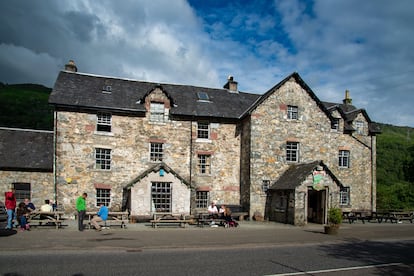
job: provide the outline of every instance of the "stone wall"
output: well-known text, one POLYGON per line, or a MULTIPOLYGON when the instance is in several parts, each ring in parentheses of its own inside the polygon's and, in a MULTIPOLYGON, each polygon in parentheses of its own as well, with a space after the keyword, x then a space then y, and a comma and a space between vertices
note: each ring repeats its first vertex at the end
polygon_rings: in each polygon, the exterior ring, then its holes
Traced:
MULTIPOLYGON (((342 130, 338 131, 331 129, 331 123, 328 117, 306 91, 292 78, 276 90, 260 105, 251 114, 251 146, 250 169, 251 180, 250 199, 250 213, 259 212, 263 213, 266 199, 265 195, 261 190, 262 180, 269 180, 273 182, 279 178, 289 165, 286 159, 286 141, 300 142, 299 162, 309 162, 317 160, 322 160, 344 185, 351 188, 351 198, 352 204, 349 208, 358 208, 371 209, 372 168, 371 164, 371 139, 368 135, 368 124, 364 117, 360 115, 356 119, 363 121, 366 132, 361 135, 344 134, 342 130), (344 169, 338 167, 338 158, 339 150, 344 148, 350 150, 351 167, 344 169), (299 112, 298 120, 287 119, 287 105, 298 106, 299 112)), ((345 122, 341 121, 339 126, 343 127, 345 122)))
POLYGON ((55 200, 55 194, 53 178, 53 173, 49 172, 32 172, 10 171, 0 171, 0 183, 3 183, 0 186, 0 194, 3 196, 0 200, 4 202, 4 196, 4 192, 8 191, 9 187, 14 183, 30 183, 31 191, 31 199, 35 206, 39 207, 44 204, 45 199, 55 200))

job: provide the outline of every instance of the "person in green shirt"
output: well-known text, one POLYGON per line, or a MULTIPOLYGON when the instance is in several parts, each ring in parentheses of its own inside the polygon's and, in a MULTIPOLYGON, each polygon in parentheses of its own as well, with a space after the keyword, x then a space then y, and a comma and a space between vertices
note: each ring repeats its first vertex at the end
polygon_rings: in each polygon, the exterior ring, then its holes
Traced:
POLYGON ((76 209, 78 213, 78 229, 79 231, 83 231, 84 229, 83 221, 85 216, 86 210, 86 203, 87 193, 83 193, 82 196, 79 196, 76 201, 76 209))

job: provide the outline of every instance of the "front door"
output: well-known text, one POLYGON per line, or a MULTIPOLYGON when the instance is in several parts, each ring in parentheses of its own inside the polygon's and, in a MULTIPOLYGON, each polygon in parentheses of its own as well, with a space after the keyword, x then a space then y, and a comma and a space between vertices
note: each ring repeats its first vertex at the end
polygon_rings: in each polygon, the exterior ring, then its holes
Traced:
POLYGON ((309 189, 308 192, 308 211, 307 218, 308 222, 315 223, 324 224, 325 220, 325 210, 326 194, 326 190, 323 190, 317 191, 313 189, 309 189))

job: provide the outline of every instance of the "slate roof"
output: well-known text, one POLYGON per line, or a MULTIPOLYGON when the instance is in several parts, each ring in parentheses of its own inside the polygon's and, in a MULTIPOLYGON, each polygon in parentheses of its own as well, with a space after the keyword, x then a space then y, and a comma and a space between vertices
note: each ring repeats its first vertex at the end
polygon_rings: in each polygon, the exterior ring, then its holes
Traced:
POLYGON ((330 175, 333 180, 340 186, 342 186, 342 184, 337 178, 322 161, 317 160, 309 163, 294 164, 290 165, 288 169, 282 174, 278 180, 273 183, 269 190, 293 190, 297 187, 301 185, 304 180, 319 166, 320 166, 324 169, 326 173, 330 175))
POLYGON ((53 131, 46 131, 30 130, 6 128, 0 128, 0 170, 8 170, 52 172, 53 170, 53 131))
POLYGON ((182 116, 233 119, 240 119, 241 116, 261 95, 241 92, 236 93, 230 92, 226 89, 219 89, 191 86, 187 85, 163 84, 122 79, 65 71, 61 71, 58 77, 52 92, 49 98, 49 103, 54 105, 58 108, 66 108, 89 109, 94 110, 103 109, 114 112, 124 112, 131 113, 143 116, 146 111, 144 104, 144 97, 155 88, 159 87, 169 96, 172 101, 172 106, 170 110, 170 116, 182 116), (210 101, 199 101, 197 92, 204 92, 208 94, 210 101), (111 86, 111 93, 102 93, 103 86, 111 86))
POLYGON ((344 119, 344 125, 345 131, 352 131, 356 130, 352 127, 352 123, 359 113, 362 113, 369 125, 369 129, 370 133, 381 133, 380 127, 378 123, 372 122, 367 113, 365 109, 359 109, 354 106, 350 104, 342 104, 327 102, 322 102, 325 107, 331 112, 336 109, 341 114, 344 119))
POLYGON ((142 179, 146 177, 149 174, 153 172, 158 172, 162 169, 166 172, 172 174, 186 185, 191 188, 191 184, 183 178, 170 167, 163 162, 156 164, 145 171, 124 186, 124 189, 129 189, 142 179))

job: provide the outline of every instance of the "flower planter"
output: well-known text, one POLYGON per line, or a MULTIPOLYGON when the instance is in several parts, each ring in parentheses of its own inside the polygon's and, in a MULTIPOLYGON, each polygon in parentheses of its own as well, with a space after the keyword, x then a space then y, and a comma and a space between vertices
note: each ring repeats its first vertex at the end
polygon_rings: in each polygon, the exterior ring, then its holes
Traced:
POLYGON ((324 226, 325 234, 332 235, 337 235, 339 230, 339 225, 326 225, 328 226, 324 226))

